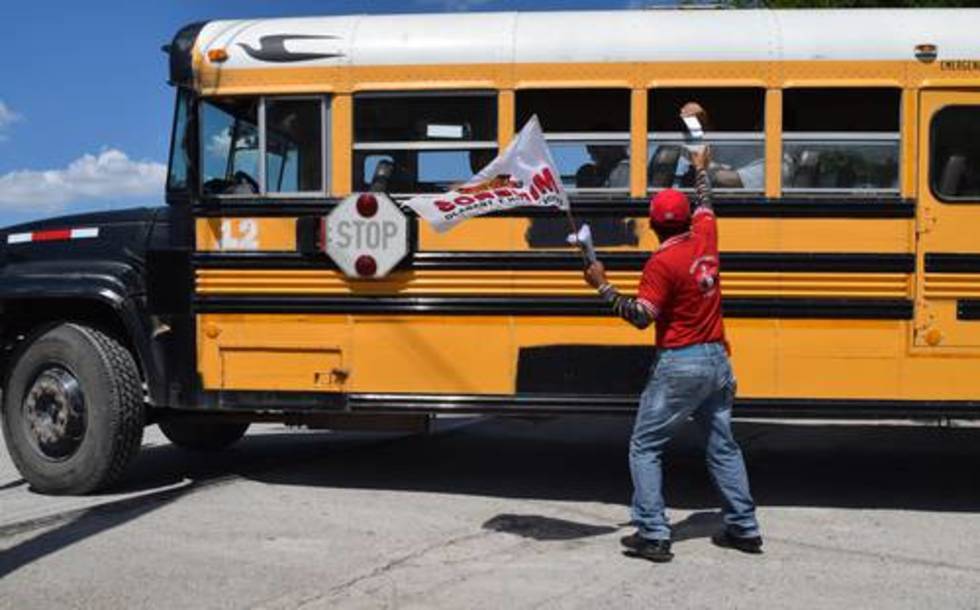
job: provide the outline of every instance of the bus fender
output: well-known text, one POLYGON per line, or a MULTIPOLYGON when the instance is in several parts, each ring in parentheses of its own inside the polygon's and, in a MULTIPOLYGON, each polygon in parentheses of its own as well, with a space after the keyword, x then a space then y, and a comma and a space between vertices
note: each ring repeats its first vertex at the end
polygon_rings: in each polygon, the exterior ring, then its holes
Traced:
MULTIPOLYGON (((123 262, 99 262, 88 260, 75 265, 62 263, 55 266, 51 262, 39 263, 8 264, 0 275, 0 327, 7 345, 17 340, 17 335, 42 325, 60 320, 89 320, 114 327, 133 351, 149 389, 151 403, 166 404, 165 376, 160 355, 153 345, 153 325, 145 305, 145 294, 139 272, 134 266, 123 262)), ((2 362, 4 371, 8 362, 2 362)))

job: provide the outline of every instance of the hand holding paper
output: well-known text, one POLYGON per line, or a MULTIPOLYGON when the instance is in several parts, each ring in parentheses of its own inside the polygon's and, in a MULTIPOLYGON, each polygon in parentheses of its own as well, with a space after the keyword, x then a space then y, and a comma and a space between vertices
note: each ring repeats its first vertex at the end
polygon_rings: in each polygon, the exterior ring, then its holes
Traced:
POLYGON ((687 129, 690 139, 695 140, 702 140, 704 135, 703 126, 696 116, 682 116, 682 119, 687 129))
POLYGON ((582 224, 577 233, 572 233, 567 236, 567 241, 570 245, 579 247, 584 254, 589 264, 597 262, 597 260, 592 237, 591 230, 588 224, 582 224))
POLYGON ((704 146, 703 142, 705 126, 707 119, 707 115, 703 108, 697 102, 689 102, 682 107, 680 113, 680 117, 685 127, 687 144, 685 146, 688 155, 698 153, 704 150, 704 146))
POLYGON ((585 269, 584 274, 586 282, 592 287, 597 289, 608 283, 606 277, 604 265, 598 261, 594 261, 585 269))

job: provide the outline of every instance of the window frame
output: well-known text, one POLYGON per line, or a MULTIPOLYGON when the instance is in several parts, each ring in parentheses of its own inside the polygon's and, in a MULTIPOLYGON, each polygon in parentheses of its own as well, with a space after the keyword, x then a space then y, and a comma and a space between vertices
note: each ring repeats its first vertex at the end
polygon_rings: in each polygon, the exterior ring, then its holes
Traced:
MULTIPOLYGON (((896 90, 898 95, 897 105, 898 115, 895 131, 786 131, 784 125, 780 125, 780 154, 778 167, 781 175, 784 169, 787 143, 811 141, 821 141, 827 143, 843 143, 894 142, 897 146, 895 187, 885 188, 856 189, 850 188, 788 187, 785 175, 780 182, 780 196, 833 197, 845 196, 854 199, 865 199, 879 197, 900 198, 905 171, 903 138, 904 100, 907 93, 903 88, 890 86, 878 87, 841 86, 826 87, 802 85, 780 89, 784 92, 791 90, 812 89, 827 91, 844 91, 854 89, 873 89, 896 90)), ((781 102, 781 116, 786 117, 786 100, 783 94, 781 102)))
MULTIPOLYGON (((781 193, 795 196, 802 195, 846 195, 857 198, 881 196, 900 197, 903 174, 903 156, 901 130, 894 132, 784 132, 782 136, 782 154, 786 155, 786 144, 794 142, 806 142, 868 144, 878 142, 894 143, 898 154, 896 158, 897 171, 896 176, 896 186, 889 188, 880 187, 864 189, 847 188, 793 187, 786 186, 786 179, 781 182, 781 193)), ((782 171, 784 160, 780 158, 780 170, 782 171)))
MULTIPOLYGON (((627 108, 627 131, 548 131, 542 128, 544 140, 550 145, 552 142, 602 146, 624 146, 627 150, 631 177, 632 176, 634 157, 632 132, 634 127, 633 116, 633 102, 630 88, 619 86, 580 86, 569 85, 543 87, 535 86, 516 89, 513 116, 515 137, 523 126, 516 123, 520 117, 517 95, 523 92, 549 92, 556 94, 561 91, 594 92, 612 91, 625 93, 627 108)), ((629 195, 632 189, 629 181, 625 187, 586 187, 564 186, 565 190, 570 194, 583 195, 629 195)), ((556 167, 560 174, 562 168, 556 167)), ((531 112, 532 116, 538 113, 531 112)))
POLYGON ((952 198, 943 195, 935 189, 935 183, 933 179, 935 167, 933 153, 935 149, 936 132, 935 127, 935 122, 941 113, 948 109, 955 108, 976 108, 980 115, 980 104, 954 103, 950 103, 942 106, 934 111, 929 121, 929 142, 927 172, 926 178, 931 196, 937 200, 944 204, 957 205, 980 205, 980 193, 970 198, 952 198))
MULTIPOLYGON (((552 142, 561 143, 582 144, 586 146, 625 146, 629 154, 628 159, 631 170, 633 161, 632 140, 630 132, 543 132, 544 140, 550 145, 552 142)), ((564 186, 565 190, 573 194, 587 195, 622 194, 629 194, 631 190, 630 185, 620 187, 586 187, 564 186)))
POLYGON ((767 114, 769 101, 767 95, 768 87, 757 83, 735 83, 729 84, 709 82, 685 84, 666 83, 646 88, 646 133, 647 155, 642 168, 645 193, 650 195, 669 188, 674 188, 688 194, 695 192, 694 186, 672 187, 651 185, 650 164, 658 146, 671 144, 680 145, 687 143, 686 132, 681 130, 655 131, 653 126, 657 122, 654 117, 658 107, 665 107, 655 99, 658 94, 668 95, 672 92, 683 91, 687 95, 675 96, 675 101, 681 99, 703 103, 708 114, 712 116, 712 109, 720 100, 711 100, 706 92, 729 94, 735 91, 745 95, 757 96, 760 114, 756 121, 760 127, 756 130, 719 130, 715 128, 705 133, 703 143, 709 146, 717 142, 729 142, 749 144, 761 144, 761 158, 763 170, 763 181, 759 188, 741 188, 712 186, 712 191, 716 196, 757 198, 766 196, 766 181, 769 170, 767 147, 769 132, 767 128, 767 114))
MULTIPOLYGON (((332 182, 330 157, 331 119, 332 94, 315 94, 277 95, 260 95, 220 96, 220 98, 246 98, 255 99, 257 103, 258 163, 256 180, 259 185, 259 193, 221 193, 203 194, 203 172, 198 172, 200 177, 198 191, 202 197, 215 197, 223 200, 272 199, 297 199, 328 196, 332 182), (318 190, 279 192, 269 192, 266 173, 267 157, 266 109, 268 100, 306 101, 319 101, 320 111, 320 128, 321 184, 318 190)), ((205 124, 204 117, 205 108, 210 102, 213 107, 212 97, 200 97, 197 106, 197 142, 198 166, 203 161, 200 149, 203 145, 205 124)))
MULTIPOLYGON (((499 139, 500 89, 483 88, 479 89, 396 90, 388 91, 357 91, 352 95, 353 109, 351 115, 351 182, 358 174, 356 165, 359 153, 383 153, 391 151, 406 151, 429 152, 433 151, 462 152, 476 150, 499 150, 499 139), (496 140, 477 140, 455 139, 433 140, 402 140, 357 142, 357 113, 356 106, 359 99, 428 98, 441 97, 481 97, 491 99, 494 105, 493 122, 495 129, 496 140)), ((394 192, 388 193, 393 197, 417 196, 418 192, 394 192)), ((370 182, 367 176, 361 176, 368 186, 370 182)), ((420 181, 416 175, 416 185, 420 181)), ((471 175, 462 179, 467 180, 471 175)))
POLYGON ((330 95, 304 95, 278 95, 262 96, 260 104, 260 153, 264 162, 261 165, 262 180, 260 182, 262 196, 283 197, 309 197, 319 195, 326 196, 330 188, 330 179, 329 172, 330 164, 328 160, 329 154, 330 131, 329 127, 330 117, 330 95), (320 127, 320 164, 321 182, 319 190, 295 191, 284 192, 278 191, 269 194, 266 175, 267 167, 266 152, 267 154, 266 105, 269 100, 302 101, 319 101, 320 127))
MULTIPOLYGON (((761 143, 762 147, 762 156, 764 172, 769 170, 766 161, 766 130, 753 131, 711 132, 705 135, 704 143, 709 146, 716 142, 761 143)), ((683 144, 686 134, 680 131, 666 132, 647 132, 648 158, 644 164, 648 167, 651 161, 650 156, 656 151, 655 146, 670 144, 683 144)), ((762 187, 757 189, 741 188, 712 187, 712 192, 717 195, 735 195, 764 196, 766 190, 764 174, 762 187)), ((651 185, 649 175, 645 179, 647 193, 652 194, 668 188, 675 188, 686 193, 691 193, 695 192, 695 187, 664 187, 651 185)), ((645 166, 644 173, 649 173, 645 166)))
POLYGON ((172 199, 186 200, 194 193, 199 191, 199 170, 198 165, 200 154, 198 148, 199 135, 198 130, 199 119, 198 110, 198 98, 192 89, 177 86, 174 109, 170 133, 170 148, 167 164, 167 169, 164 192, 169 204, 172 199), (191 144, 187 153, 184 182, 182 188, 174 188, 171 179, 173 175, 174 161, 178 152, 179 142, 183 142, 191 134, 195 140, 191 144), (182 132, 178 134, 181 110, 185 104, 187 109, 182 132))

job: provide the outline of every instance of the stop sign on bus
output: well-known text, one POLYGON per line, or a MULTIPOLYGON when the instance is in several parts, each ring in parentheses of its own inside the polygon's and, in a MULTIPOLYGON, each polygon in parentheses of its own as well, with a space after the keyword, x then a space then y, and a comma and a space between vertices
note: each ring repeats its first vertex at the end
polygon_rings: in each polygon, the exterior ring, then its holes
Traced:
POLYGON ((348 196, 324 219, 324 250, 348 277, 365 278, 378 278, 387 275, 408 253, 408 223, 406 217, 387 195, 379 193, 361 193, 348 196))

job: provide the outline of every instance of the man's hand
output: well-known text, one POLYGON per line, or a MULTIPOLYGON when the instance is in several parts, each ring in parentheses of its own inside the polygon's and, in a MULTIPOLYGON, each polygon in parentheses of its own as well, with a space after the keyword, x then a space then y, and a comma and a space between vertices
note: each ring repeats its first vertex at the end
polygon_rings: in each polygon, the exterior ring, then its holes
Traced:
POLYGON ((687 103, 681 108, 680 114, 681 118, 691 116, 696 117, 701 124, 703 128, 707 128, 708 118, 707 111, 697 102, 692 101, 687 103))
POLYGON ((597 289, 601 286, 607 283, 604 266, 601 262, 597 261, 585 269, 584 274, 586 282, 592 287, 597 289))
POLYGON ((707 170, 711 162, 711 155, 710 146, 704 145, 698 150, 691 152, 691 163, 696 170, 707 170))

